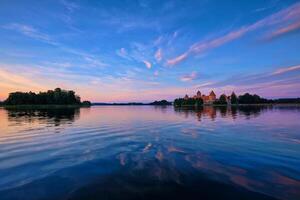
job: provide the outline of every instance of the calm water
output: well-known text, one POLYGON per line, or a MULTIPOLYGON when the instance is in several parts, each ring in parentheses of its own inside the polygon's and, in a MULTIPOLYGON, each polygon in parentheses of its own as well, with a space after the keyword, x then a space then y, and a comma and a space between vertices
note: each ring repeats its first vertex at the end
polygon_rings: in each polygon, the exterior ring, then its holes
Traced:
POLYGON ((14 110, 0 109, 0 200, 29 199, 217 199, 283 199, 300 200, 300 107, 286 107, 218 108, 206 107, 200 110, 176 110, 172 107, 132 106, 105 106, 99 107, 76 109, 28 110, 14 110))

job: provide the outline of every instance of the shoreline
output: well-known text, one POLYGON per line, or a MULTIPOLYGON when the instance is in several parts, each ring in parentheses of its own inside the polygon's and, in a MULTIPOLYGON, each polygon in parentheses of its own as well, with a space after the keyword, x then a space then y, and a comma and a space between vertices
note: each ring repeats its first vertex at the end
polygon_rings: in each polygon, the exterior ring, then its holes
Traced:
POLYGON ((300 107, 300 103, 288 103, 264 104, 238 104, 224 105, 204 104, 200 106, 198 106, 188 105, 179 107, 172 105, 162 105, 142 104, 124 104, 120 103, 122 104, 106 104, 96 105, 98 104, 88 106, 84 105, 0 105, 0 108, 17 109, 54 109, 73 108, 86 108, 102 106, 157 106, 161 107, 172 106, 176 108, 192 108, 211 107, 234 107, 253 106, 284 106, 288 107, 291 106, 295 106, 300 107))
POLYGON ((204 104, 200 106, 189 105, 183 106, 175 106, 173 107, 180 108, 192 108, 209 107, 235 107, 252 106, 295 106, 300 107, 300 103, 276 103, 272 104, 228 104, 230 105, 225 104, 221 105, 223 104, 204 104))
POLYGON ((0 108, 17 109, 55 109, 72 108, 87 108, 91 106, 79 105, 0 105, 0 108))

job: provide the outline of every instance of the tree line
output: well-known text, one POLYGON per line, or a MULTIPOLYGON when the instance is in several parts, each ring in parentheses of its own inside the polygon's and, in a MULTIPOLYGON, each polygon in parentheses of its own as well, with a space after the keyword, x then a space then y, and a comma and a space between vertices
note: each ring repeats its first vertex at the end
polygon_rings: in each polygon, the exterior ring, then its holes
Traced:
POLYGON ((175 99, 173 103, 175 107, 176 106, 177 107, 192 106, 198 107, 203 105, 203 100, 199 98, 198 99, 192 98, 185 99, 183 98, 178 98, 176 99, 175 99))
POLYGON ((261 97, 259 95, 246 93, 237 97, 235 93, 234 92, 229 96, 231 97, 228 97, 224 94, 221 95, 219 99, 214 102, 214 104, 229 104, 227 103, 234 104, 262 104, 273 103, 273 100, 269 100, 261 97))
MULTIPOLYGON (((219 99, 216 100, 212 103, 215 105, 223 105, 230 104, 234 105, 241 104, 262 104, 275 103, 279 103, 283 102, 286 103, 291 102, 291 99, 287 100, 270 100, 260 97, 259 95, 246 93, 242 95, 238 96, 233 92, 228 98, 225 94, 220 95, 219 99)), ((190 98, 186 99, 182 98, 178 98, 174 100, 174 106, 178 107, 187 106, 200 106, 204 103, 202 99, 194 98, 190 98)), ((293 99, 292 103, 296 103, 296 102, 300 103, 300 101, 293 99)))
POLYGON ((71 90, 70 91, 66 90, 63 90, 59 88, 57 88, 53 90, 49 90, 46 92, 41 92, 37 93, 31 92, 16 92, 10 93, 8 97, 3 103, 3 104, 8 105, 90 105, 90 101, 85 101, 81 102, 81 100, 79 96, 75 94, 75 92, 71 90))
POLYGON ((160 105, 164 106, 168 105, 172 105, 172 102, 170 102, 166 100, 161 100, 159 101, 155 101, 151 103, 148 104, 151 105, 160 105))

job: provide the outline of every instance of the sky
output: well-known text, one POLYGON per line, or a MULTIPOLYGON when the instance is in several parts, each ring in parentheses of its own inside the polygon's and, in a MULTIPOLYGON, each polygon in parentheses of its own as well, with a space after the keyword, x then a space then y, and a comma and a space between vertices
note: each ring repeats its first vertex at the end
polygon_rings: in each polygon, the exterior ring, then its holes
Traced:
POLYGON ((248 92, 257 94, 267 98, 300 97, 300 1, 286 0, 256 0, 246 1, 224 0, 165 0, 58 0, 0 0, 0 100, 4 100, 11 91, 44 91, 58 87, 69 90, 73 90, 85 100, 96 102, 147 102, 164 99, 170 100, 186 95, 193 95, 199 90, 203 93, 208 93, 213 89, 217 95, 224 93, 229 95, 233 91, 238 94, 248 92))

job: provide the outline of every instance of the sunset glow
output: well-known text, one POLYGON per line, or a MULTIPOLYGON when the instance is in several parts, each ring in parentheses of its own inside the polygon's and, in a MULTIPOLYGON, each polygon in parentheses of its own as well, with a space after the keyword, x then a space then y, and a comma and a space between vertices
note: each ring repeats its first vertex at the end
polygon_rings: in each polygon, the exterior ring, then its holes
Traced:
POLYGON ((170 1, 72 1, 68 0, 50 1, 28 1, 6 0, 0 2, 0 100, 5 100, 10 92, 19 91, 43 91, 57 87, 76 91, 82 98, 95 102, 148 102, 159 99, 173 100, 177 97, 187 94, 193 95, 198 89, 207 94, 212 88, 218 95, 234 91, 238 94, 246 92, 256 93, 267 98, 299 97, 300 93, 300 23, 300 3, 296 1, 232 1, 170 1))

